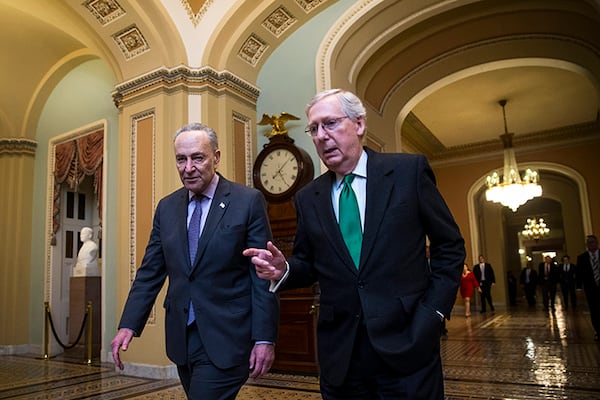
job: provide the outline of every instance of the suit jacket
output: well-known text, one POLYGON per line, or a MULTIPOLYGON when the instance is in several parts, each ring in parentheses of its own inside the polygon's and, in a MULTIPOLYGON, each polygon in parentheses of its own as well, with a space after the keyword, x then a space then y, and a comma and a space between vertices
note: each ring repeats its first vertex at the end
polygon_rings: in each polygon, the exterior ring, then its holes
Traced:
POLYGON ((538 277, 540 285, 549 284, 556 284, 559 280, 560 272, 556 263, 552 262, 550 264, 550 269, 548 278, 546 278, 545 271, 545 262, 541 262, 538 267, 538 277))
POLYGON ((529 282, 527 282, 527 268, 523 268, 521 272, 520 277, 520 283, 525 286, 529 287, 533 287, 535 288, 537 284, 537 272, 532 268, 530 269, 529 278, 529 282))
MULTIPOLYGON (((491 284, 495 283, 495 276, 494 271, 490 263, 484 263, 484 272, 485 282, 484 280, 485 285, 490 286, 491 286, 491 284)), ((481 279, 481 271, 480 266, 481 265, 477 264, 473 266, 473 272, 477 280, 480 284, 482 284, 481 279)))
POLYGON ((589 254, 587 251, 577 256, 577 279, 578 287, 583 287, 588 302, 594 304, 600 303, 600 287, 595 282, 591 261, 589 254))
POLYGON ((568 286, 576 286, 577 266, 578 265, 570 263, 568 271, 564 271, 564 264, 558 264, 559 274, 559 278, 561 285, 568 286))
POLYGON ((307 287, 318 280, 320 287, 320 308, 318 324, 318 350, 321 373, 331 383, 340 385, 346 374, 353 348, 353 341, 359 324, 366 324, 370 340, 378 353, 397 370, 409 372, 415 371, 431 360, 434 352, 439 352, 439 340, 441 321, 436 309, 448 317, 454 304, 465 258, 464 241, 445 202, 436 188, 434 175, 425 157, 421 155, 377 153, 366 148, 368 156, 364 231, 359 270, 355 267, 341 235, 332 205, 331 193, 335 175, 331 170, 319 177, 299 191, 295 198, 298 222, 292 257, 289 258, 290 272, 283 288, 307 287), (430 241, 430 268, 425 255, 426 235, 430 241))
POLYGON ((164 301, 167 356, 176 364, 184 364, 187 358, 186 333, 190 299, 193 303, 198 329, 206 351, 211 361, 220 368, 228 368, 247 363, 255 340, 276 341, 279 315, 278 297, 268 291, 269 283, 258 278, 250 259, 242 255, 243 250, 250 247, 264 248, 271 235, 264 197, 259 191, 228 181, 221 176, 199 241, 196 261, 190 265, 187 232, 188 189, 181 188, 161 200, 156 209, 150 238, 144 257, 129 294, 119 326, 132 329, 137 336, 141 334, 156 297, 168 276, 169 280, 167 293, 164 301))

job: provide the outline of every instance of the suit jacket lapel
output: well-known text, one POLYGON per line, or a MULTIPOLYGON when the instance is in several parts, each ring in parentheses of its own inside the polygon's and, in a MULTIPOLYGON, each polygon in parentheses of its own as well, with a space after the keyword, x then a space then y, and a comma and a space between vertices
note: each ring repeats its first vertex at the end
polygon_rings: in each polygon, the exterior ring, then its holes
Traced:
POLYGON ((351 272, 357 275, 357 270, 347 249, 337 222, 333 208, 331 196, 332 186, 335 180, 335 172, 329 171, 315 181, 314 192, 314 201, 313 206, 316 216, 317 223, 319 223, 324 231, 330 246, 337 254, 351 272))
POLYGON ((187 228, 187 216, 189 200, 189 193, 187 189, 183 188, 179 191, 179 199, 177 202, 176 219, 178 226, 178 237, 183 238, 180 240, 182 249, 180 253, 183 255, 186 261, 185 266, 186 264, 187 272, 191 270, 191 263, 189 255, 190 254, 189 247, 187 228))
POLYGON ((366 194, 365 217, 365 225, 363 231, 363 240, 361 254, 361 266, 366 265, 369 256, 375 244, 379 229, 388 207, 393 186, 393 168, 386 165, 378 155, 378 154, 366 148, 368 156, 367 167, 367 183, 366 194))

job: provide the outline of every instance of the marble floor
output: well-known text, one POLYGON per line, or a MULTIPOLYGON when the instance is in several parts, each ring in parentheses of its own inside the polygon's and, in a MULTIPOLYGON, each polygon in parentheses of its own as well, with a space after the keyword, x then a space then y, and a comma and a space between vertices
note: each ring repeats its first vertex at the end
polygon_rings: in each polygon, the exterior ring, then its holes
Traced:
MULTIPOLYGON (((558 303, 556 313, 546 312, 541 307, 531 308, 520 304, 509 309, 483 314, 475 312, 468 318, 462 316, 458 307, 447 324, 448 334, 441 339, 447 399, 557 399, 600 400, 600 342, 594 340, 589 314, 584 307, 574 310, 564 310, 558 303)), ((116 373, 111 364, 91 365, 55 359, 42 360, 33 355, 0 355, 0 399, 185 399, 178 380, 155 380, 126 376, 116 373)), ((239 400, 270 399, 320 399, 317 377, 272 373, 266 378, 248 381, 238 396, 239 400)))

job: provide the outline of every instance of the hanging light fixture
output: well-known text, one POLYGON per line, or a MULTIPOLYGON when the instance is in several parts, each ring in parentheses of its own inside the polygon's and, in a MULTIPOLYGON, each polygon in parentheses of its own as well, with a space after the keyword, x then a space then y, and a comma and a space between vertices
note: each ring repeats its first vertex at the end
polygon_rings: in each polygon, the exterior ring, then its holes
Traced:
POLYGON ((538 182, 538 172, 530 169, 526 170, 524 175, 521 179, 518 168, 512 143, 513 133, 509 133, 507 127, 505 108, 507 100, 500 100, 499 103, 502 108, 504 125, 504 134, 500 136, 504 146, 504 165, 502 177, 496 172, 486 178, 486 200, 501 204, 510 208, 514 212, 523 204, 532 198, 541 196, 542 192, 542 188, 538 182))
POLYGON ((543 218, 540 218, 539 221, 535 218, 528 218, 523 230, 521 232, 522 236, 528 239, 532 239, 537 241, 541 238, 545 237, 549 235, 550 231, 543 218))

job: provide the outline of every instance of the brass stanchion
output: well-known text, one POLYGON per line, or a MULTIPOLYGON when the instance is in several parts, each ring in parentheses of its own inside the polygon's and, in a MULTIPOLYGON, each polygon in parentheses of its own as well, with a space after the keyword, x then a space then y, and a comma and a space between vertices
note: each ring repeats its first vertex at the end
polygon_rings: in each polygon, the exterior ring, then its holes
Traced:
POLYGON ((43 359, 48 360, 49 358, 49 302, 45 302, 44 305, 45 305, 44 316, 44 350, 43 359))
POLYGON ((87 357, 86 364, 91 365, 92 361, 92 324, 92 302, 88 300, 87 307, 87 323, 88 321, 87 328, 87 357))

